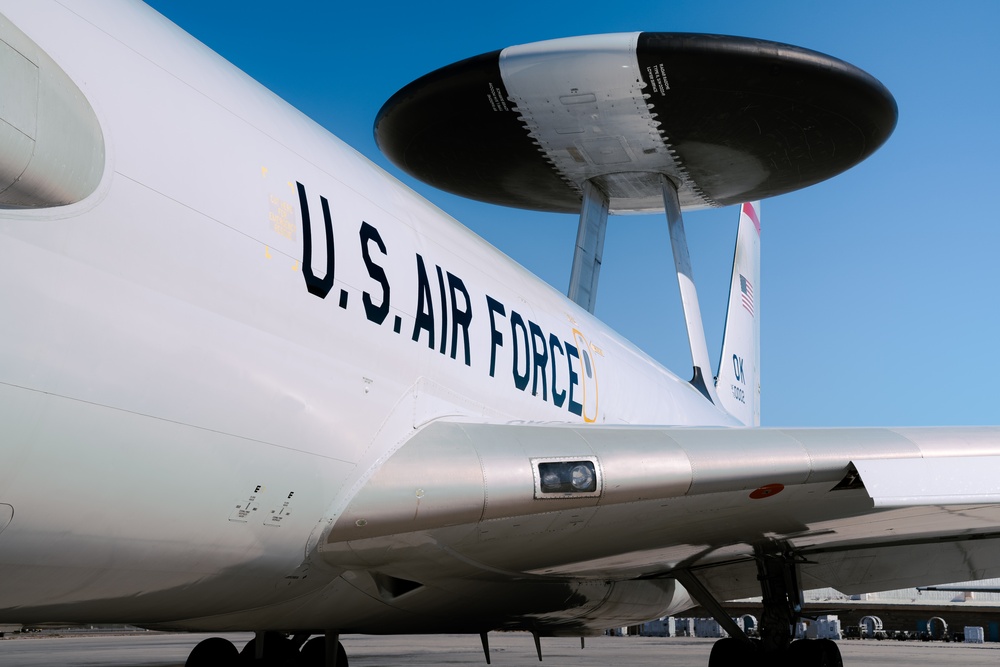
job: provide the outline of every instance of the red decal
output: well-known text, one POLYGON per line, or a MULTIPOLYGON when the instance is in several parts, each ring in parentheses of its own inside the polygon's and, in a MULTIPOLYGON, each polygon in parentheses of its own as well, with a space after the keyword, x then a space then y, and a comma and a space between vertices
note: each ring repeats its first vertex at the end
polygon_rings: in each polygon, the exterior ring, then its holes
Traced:
POLYGON ((749 494, 749 498, 756 500, 770 497, 779 493, 784 489, 784 485, 779 483, 775 483, 773 484, 769 484, 758 488, 749 494))
POLYGON ((759 220, 755 210, 753 206, 750 202, 744 202, 742 209, 743 213, 749 217, 753 223, 759 236, 761 231, 759 220))

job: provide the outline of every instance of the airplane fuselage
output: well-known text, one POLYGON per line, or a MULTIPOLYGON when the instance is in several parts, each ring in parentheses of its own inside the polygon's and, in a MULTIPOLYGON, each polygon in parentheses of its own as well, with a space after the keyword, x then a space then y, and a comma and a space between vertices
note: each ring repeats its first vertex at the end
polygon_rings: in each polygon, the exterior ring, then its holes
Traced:
MULTIPOLYGON (((125 622, 148 627, 256 631, 307 633, 323 632, 332 656, 339 633, 484 632, 503 627, 577 636, 654 618, 708 601, 717 620, 731 624, 718 601, 765 593, 765 653, 784 656, 802 587, 833 586, 846 593, 998 576, 1000 431, 995 428, 803 429, 739 428, 759 424, 759 205, 741 206, 718 386, 714 387, 680 214, 682 206, 775 195, 828 178, 870 155, 895 127, 896 103, 878 80, 846 63, 805 49, 745 38, 645 33, 545 42, 464 61, 393 97, 385 136, 406 164, 414 117, 441 132, 436 95, 489 82, 463 127, 474 141, 481 123, 499 121, 520 143, 507 155, 532 160, 488 172, 519 177, 467 191, 510 204, 527 190, 581 192, 593 210, 664 203, 696 372, 689 384, 140 2, 0 1, 0 376, 0 624, 125 622), (547 95, 552 71, 606 88, 607 94, 547 95), (775 126, 730 120, 759 101, 775 126), (622 136, 563 121, 605 116, 622 136), (494 87, 504 73, 517 92, 494 87)), ((473 167, 481 157, 475 142, 461 146, 473 167)), ((588 271, 596 277, 600 253, 586 251, 588 271)), ((468 173, 446 182, 466 192, 468 173)))
POLYGON ((162 623, 258 607, 312 594, 341 599, 345 594, 322 592, 340 574, 334 565, 314 562, 315 545, 373 469, 421 426, 446 418, 612 424, 645 423, 691 424, 734 423, 687 384, 443 213, 423 200, 150 10, 133 4, 92 4, 70 11, 59 4, 4 5, 3 12, 62 67, 78 86, 100 122, 104 149, 103 174, 95 192, 78 202, 53 208, 4 210, 0 220, 5 315, 0 326, 0 422, 5 425, 0 502, 12 508, 12 519, 0 536, 0 622, 115 621, 162 623), (203 593, 194 605, 185 591, 196 584, 203 593))

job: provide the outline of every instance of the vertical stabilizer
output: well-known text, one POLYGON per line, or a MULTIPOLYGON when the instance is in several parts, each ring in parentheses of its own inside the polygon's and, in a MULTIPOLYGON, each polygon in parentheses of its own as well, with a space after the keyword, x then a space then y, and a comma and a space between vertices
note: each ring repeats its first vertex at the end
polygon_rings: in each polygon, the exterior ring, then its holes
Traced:
POLYGON ((747 426, 760 426, 760 387, 759 306, 760 284, 760 201, 743 203, 741 207, 724 336, 716 387, 721 406, 747 426))

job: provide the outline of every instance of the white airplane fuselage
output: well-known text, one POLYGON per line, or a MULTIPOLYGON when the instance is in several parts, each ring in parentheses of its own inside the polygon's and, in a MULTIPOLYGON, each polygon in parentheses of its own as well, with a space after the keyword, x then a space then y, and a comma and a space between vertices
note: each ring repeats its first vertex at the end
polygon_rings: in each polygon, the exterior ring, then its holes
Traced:
MULTIPOLYGON (((0 535, 0 623, 124 621, 190 627, 247 627, 279 605, 292 628, 326 614, 316 627, 363 625, 383 604, 331 562, 316 558, 316 546, 366 479, 417 429, 440 419, 626 424, 726 425, 736 423, 695 390, 592 317, 145 6, 117 2, 65 5, 47 2, 0 3, 0 11, 56 62, 79 87, 100 123, 104 150, 103 176, 93 194, 66 206, 0 211, 3 317, 0 321, 0 506, 12 517, 0 535), (304 278, 305 225, 301 191, 308 206, 313 294, 304 278), (324 203, 328 203, 331 235, 325 229, 324 203)), ((671 603, 667 593, 644 606, 638 616, 654 614, 671 603)))
MULTIPOLYGON (((764 593, 772 651, 785 651, 800 589, 833 586, 845 594, 1000 576, 1000 428, 799 429, 740 428, 759 423, 759 206, 741 206, 717 392, 681 379, 152 10, 130 0, 0 0, 0 607, 0 624, 124 623, 161 628, 337 633, 485 632, 500 628, 580 636, 693 607, 689 591, 722 622, 731 622, 719 602, 764 593)), ((746 38, 638 33, 517 47, 517 64, 561 52, 573 63, 603 42, 611 64, 675 49, 728 54, 714 72, 768 72, 789 64, 781 78, 748 77, 746 96, 730 99, 685 56, 697 104, 690 136, 674 152, 649 107, 674 103, 660 77, 655 105, 638 84, 653 62, 629 80, 633 104, 606 103, 625 129, 639 127, 656 149, 647 155, 680 168, 680 189, 664 172, 637 173, 611 184, 627 194, 640 185, 663 195, 693 351, 705 348, 680 218, 681 198, 705 198, 702 181, 736 202, 747 191, 769 197, 837 174, 874 151, 895 127, 896 102, 875 78, 827 55, 746 38), (771 100, 776 127, 809 126, 788 151, 784 133, 744 122, 748 153, 704 150, 700 113, 722 103, 714 124, 747 100, 771 100), (809 80, 809 105, 773 93, 809 80), (730 162, 739 178, 732 192, 720 182, 730 162), (778 167, 757 157, 783 155, 778 167)), ((438 97, 411 95, 406 87, 382 119, 397 159, 408 160, 407 112, 433 116, 438 97)), ((467 64, 491 71, 496 63, 482 57, 439 71, 468 83, 467 64)), ((543 93, 537 96, 554 137, 563 129, 543 93)), ((578 110, 602 97, 573 94, 558 104, 578 110)), ((705 350, 695 353, 696 378, 712 382, 705 350)), ((507 126, 542 161, 510 108, 507 126)), ((587 146, 598 153, 613 147, 596 134, 587 146)))

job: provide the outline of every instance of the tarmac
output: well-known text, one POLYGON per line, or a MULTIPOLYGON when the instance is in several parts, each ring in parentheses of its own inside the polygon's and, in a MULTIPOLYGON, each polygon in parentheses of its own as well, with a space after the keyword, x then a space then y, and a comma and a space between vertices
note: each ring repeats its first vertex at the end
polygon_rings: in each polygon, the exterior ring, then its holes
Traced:
MULTIPOLYGON (((151 633, 135 633, 126 635, 15 636, 0 641, 0 667, 182 667, 190 649, 206 635, 151 633)), ((705 667, 714 640, 696 638, 612 637, 586 638, 586 647, 582 650, 578 638, 542 638, 543 667, 625 667, 705 667)), ((457 635, 409 636, 352 636, 342 637, 351 667, 387 667, 404 665, 409 667, 468 666, 480 667, 486 664, 478 636, 457 635)), ((963 644, 912 641, 840 640, 839 644, 846 667, 910 667, 950 665, 961 666, 1000 665, 1000 644, 963 644)), ((490 633, 492 665, 498 667, 539 664, 530 633, 490 633)), ((239 646, 251 639, 250 634, 226 635, 239 646)))

